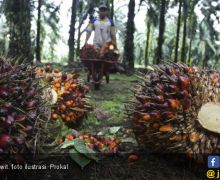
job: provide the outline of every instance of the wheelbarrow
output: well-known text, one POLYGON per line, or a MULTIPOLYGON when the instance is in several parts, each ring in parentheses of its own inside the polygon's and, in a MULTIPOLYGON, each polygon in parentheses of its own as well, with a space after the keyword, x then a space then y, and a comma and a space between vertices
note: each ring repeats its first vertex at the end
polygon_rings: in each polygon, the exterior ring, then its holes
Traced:
POLYGON ((101 59, 81 59, 82 63, 88 68, 87 81, 90 82, 91 78, 94 85, 94 89, 96 90, 100 89, 100 85, 103 77, 104 75, 106 78, 106 82, 108 85, 109 81, 109 72, 110 68, 114 66, 114 65, 118 63, 118 61, 112 61, 101 59))

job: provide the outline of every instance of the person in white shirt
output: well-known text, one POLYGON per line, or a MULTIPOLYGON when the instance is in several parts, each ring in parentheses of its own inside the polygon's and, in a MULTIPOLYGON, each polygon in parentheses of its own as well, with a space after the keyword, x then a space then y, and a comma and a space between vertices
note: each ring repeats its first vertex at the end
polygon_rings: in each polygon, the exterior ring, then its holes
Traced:
POLYGON ((103 4, 99 6, 99 18, 93 18, 90 22, 87 28, 87 33, 85 43, 86 45, 91 35, 92 31, 94 31, 94 37, 93 42, 96 47, 101 48, 106 42, 110 42, 110 41, 116 44, 116 32, 114 22, 108 16, 108 7, 105 5, 103 4))

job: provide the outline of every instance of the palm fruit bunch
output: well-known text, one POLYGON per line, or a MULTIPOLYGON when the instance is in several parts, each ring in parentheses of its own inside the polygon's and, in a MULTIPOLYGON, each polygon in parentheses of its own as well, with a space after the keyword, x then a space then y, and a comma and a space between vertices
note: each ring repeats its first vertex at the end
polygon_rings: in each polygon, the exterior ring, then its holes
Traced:
POLYGON ((90 44, 86 44, 80 51, 80 58, 83 59, 98 59, 100 55, 100 50, 99 48, 95 46, 90 44))
POLYGON ((69 133, 62 137, 63 136, 58 137, 57 140, 57 144, 61 144, 66 140, 70 141, 75 139, 76 138, 83 140, 88 148, 92 149, 97 152, 102 153, 106 155, 115 154, 118 152, 118 147, 120 143, 120 140, 116 137, 115 136, 107 137, 94 135, 90 133, 86 133, 80 134, 81 133, 73 134, 69 133))
POLYGON ((133 123, 134 132, 139 143, 143 147, 149 149, 153 152, 166 153, 173 153, 184 154, 192 158, 197 161, 204 160, 205 154, 214 153, 220 153, 219 132, 220 134, 220 116, 218 112, 220 109, 220 73, 216 71, 210 71, 194 67, 190 67, 182 63, 177 64, 172 62, 166 61, 165 65, 163 64, 156 66, 149 67, 149 72, 138 77, 141 79, 134 89, 134 95, 133 97, 127 106, 127 113, 133 123))
POLYGON ((11 160, 15 160, 18 155, 24 160, 27 154, 34 154, 39 151, 40 147, 44 144, 44 139, 43 139, 46 127, 46 124, 49 119, 50 115, 48 106, 44 97, 45 92, 45 88, 41 86, 40 79, 35 78, 34 69, 33 67, 25 64, 16 65, 13 61, 15 60, 11 60, 0 58, 0 155, 1 153, 0 160, 8 160, 9 156, 11 157, 11 160), (26 154, 25 157, 21 155, 26 154))
POLYGON ((118 150, 118 148, 120 141, 118 138, 111 136, 113 137, 101 137, 93 135, 89 133, 86 133, 79 136, 79 138, 85 141, 85 144, 90 148, 98 152, 104 153, 105 155, 112 154, 116 154, 118 150))
POLYGON ((117 47, 115 43, 111 42, 106 42, 103 46, 100 52, 102 58, 108 61, 118 61, 119 57, 119 52, 117 47))
MULTIPOLYGON (((75 72, 71 73, 65 73, 61 72, 58 70, 53 70, 52 66, 47 65, 43 71, 44 72, 39 74, 46 77, 46 79, 50 85, 52 90, 56 92, 57 96, 57 100, 52 108, 51 119, 55 120, 59 118, 60 118, 68 125, 72 127, 79 124, 83 118, 86 114, 90 107, 88 101, 86 97, 86 93, 88 93, 89 89, 88 87, 84 85, 82 81, 79 78, 79 74, 75 72)), ((40 71, 39 69, 38 72, 40 71)))

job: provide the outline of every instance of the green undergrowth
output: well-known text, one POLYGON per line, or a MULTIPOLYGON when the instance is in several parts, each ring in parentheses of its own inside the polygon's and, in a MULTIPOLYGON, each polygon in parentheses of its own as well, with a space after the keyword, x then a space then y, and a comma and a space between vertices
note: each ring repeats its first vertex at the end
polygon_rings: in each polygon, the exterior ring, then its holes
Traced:
MULTIPOLYGON (((93 111, 89 112, 87 116, 88 117, 84 119, 83 124, 81 128, 85 131, 89 131, 103 127, 109 127, 117 125, 123 125, 127 120, 125 113, 125 104, 129 99, 132 93, 130 89, 131 88, 132 88, 137 80, 137 76, 127 76, 123 74, 117 74, 111 74, 110 77, 110 83, 108 84, 105 83, 105 78, 103 78, 102 84, 100 88, 100 90, 93 90, 92 84, 88 84, 91 86, 91 90, 89 94, 90 98, 91 105, 93 106, 93 111), (96 111, 100 111, 104 113, 104 115, 106 113, 111 117, 105 118, 105 115, 101 119, 97 117, 97 115, 96 111)), ((81 77, 86 80, 86 74, 82 73, 81 77)))

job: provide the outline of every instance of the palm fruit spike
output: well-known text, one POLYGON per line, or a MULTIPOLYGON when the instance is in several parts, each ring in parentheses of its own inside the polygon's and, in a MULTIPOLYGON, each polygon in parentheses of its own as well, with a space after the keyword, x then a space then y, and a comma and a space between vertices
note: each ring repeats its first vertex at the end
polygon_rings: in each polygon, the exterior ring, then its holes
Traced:
POLYGON ((189 67, 183 64, 177 64, 167 61, 168 65, 160 65, 151 67, 151 71, 144 75, 140 76, 141 79, 134 89, 134 96, 131 101, 132 103, 127 105, 127 112, 133 123, 133 128, 137 139, 140 145, 149 149, 153 152, 180 153, 191 154, 195 160, 200 159, 207 153, 220 153, 219 135, 220 131, 220 73, 216 71, 210 71, 201 69, 194 67, 189 67))
POLYGON ((39 152, 40 146, 44 144, 42 137, 44 137, 45 129, 45 125, 49 117, 49 109, 46 103, 46 99, 42 98, 44 92, 44 88, 40 85, 40 79, 36 78, 33 72, 34 68, 28 65, 24 64, 18 65, 13 63, 13 61, 8 59, 0 58, 0 155, 1 159, 6 160, 8 155, 11 155, 12 159, 17 155, 27 154, 34 154, 37 152, 39 152))

